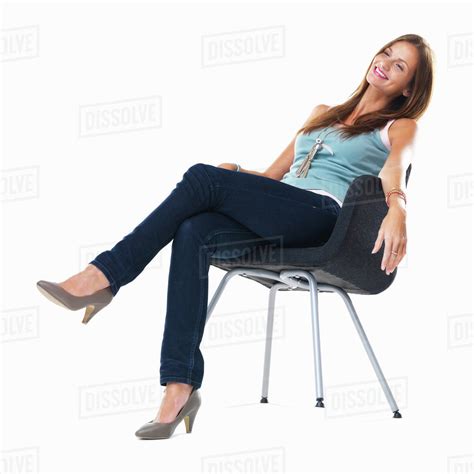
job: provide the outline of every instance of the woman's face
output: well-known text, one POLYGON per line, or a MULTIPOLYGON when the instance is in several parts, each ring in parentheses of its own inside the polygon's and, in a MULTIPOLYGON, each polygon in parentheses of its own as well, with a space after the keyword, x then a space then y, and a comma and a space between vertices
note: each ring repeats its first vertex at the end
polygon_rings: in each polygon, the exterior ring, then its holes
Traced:
POLYGON ((418 63, 418 51, 415 46, 408 42, 404 41, 398 41, 387 48, 375 57, 366 78, 369 84, 391 97, 396 97, 402 94, 408 96, 411 92, 407 87, 414 74, 418 63))

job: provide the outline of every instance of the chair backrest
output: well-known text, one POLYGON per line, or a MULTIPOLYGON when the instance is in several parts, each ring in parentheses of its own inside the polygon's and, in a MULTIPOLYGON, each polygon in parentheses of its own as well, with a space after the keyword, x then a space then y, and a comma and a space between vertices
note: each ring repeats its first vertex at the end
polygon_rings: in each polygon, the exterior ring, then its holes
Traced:
MULTIPOLYGON (((382 221, 386 215, 388 208, 386 201, 381 178, 373 175, 364 175, 357 178, 352 182, 345 197, 342 210, 329 241, 320 249, 328 256, 329 261, 323 270, 333 276, 337 276, 346 282, 346 290, 350 292, 376 294, 389 287, 396 275, 397 267, 389 276, 380 270, 380 265, 383 254, 381 248, 375 256, 370 254, 377 236, 382 221)), ((411 173, 412 165, 410 164, 406 170, 405 185, 407 185, 411 173)))
POLYGON ((410 163, 406 171, 405 184, 406 187, 408 184, 409 177, 411 172, 412 164, 410 163))

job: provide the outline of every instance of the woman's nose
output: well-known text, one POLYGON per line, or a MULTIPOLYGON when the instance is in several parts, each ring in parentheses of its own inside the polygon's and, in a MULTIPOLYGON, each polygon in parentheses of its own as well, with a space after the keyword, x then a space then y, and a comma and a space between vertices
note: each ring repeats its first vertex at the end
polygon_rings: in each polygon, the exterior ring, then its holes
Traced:
POLYGON ((389 65, 387 63, 385 59, 384 59, 380 61, 379 66, 383 73, 388 73, 389 69, 389 65))

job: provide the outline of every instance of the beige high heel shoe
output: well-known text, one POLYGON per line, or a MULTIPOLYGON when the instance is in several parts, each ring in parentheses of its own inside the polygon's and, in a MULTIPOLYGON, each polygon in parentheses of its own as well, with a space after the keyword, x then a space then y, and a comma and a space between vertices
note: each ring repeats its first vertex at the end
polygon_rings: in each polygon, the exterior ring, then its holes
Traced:
POLYGON ((97 313, 111 302, 114 296, 109 286, 90 295, 82 296, 75 296, 63 289, 58 283, 42 280, 37 282, 37 289, 47 298, 54 303, 60 306, 75 311, 87 307, 82 322, 85 324, 89 322, 92 318, 97 313))
POLYGON ((170 438, 173 434, 178 424, 184 419, 186 430, 187 433, 191 433, 196 415, 201 405, 201 397, 199 389, 194 386, 187 401, 178 413, 176 417, 172 422, 164 423, 156 422, 152 420, 141 426, 135 433, 136 436, 141 439, 163 439, 170 438))

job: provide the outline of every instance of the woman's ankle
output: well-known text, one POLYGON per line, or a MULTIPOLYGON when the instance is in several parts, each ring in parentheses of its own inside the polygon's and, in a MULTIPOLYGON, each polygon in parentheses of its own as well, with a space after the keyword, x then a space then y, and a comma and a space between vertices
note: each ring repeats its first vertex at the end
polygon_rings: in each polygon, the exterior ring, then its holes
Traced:
POLYGON ((189 397, 192 390, 192 386, 188 384, 171 382, 168 382, 165 388, 164 393, 158 413, 154 420, 158 422, 169 422, 174 419, 179 411, 184 405, 189 397))
POLYGON ((191 393, 193 386, 189 384, 180 382, 176 382, 172 381, 173 382, 167 382, 165 389, 165 393, 166 392, 173 394, 187 393, 191 393))
POLYGON ((94 279, 94 287, 98 287, 96 291, 110 286, 110 282, 105 275, 99 268, 92 264, 88 264, 85 268, 82 273, 90 278, 94 279))

